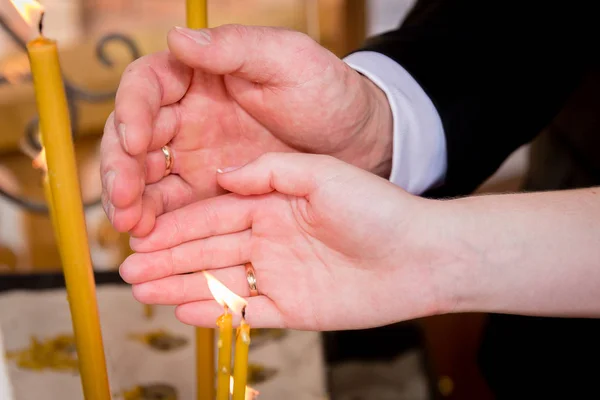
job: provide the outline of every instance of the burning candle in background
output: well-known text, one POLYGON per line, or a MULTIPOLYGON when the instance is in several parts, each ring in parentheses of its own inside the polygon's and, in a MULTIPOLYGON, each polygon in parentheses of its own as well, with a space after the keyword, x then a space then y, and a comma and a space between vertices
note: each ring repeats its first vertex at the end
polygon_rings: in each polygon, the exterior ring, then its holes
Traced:
MULTIPOLYGON (((246 385, 245 392, 245 400, 256 400, 258 397, 260 393, 259 391, 251 387, 247 386, 246 385)), ((234 379, 232 375, 230 378, 230 393, 233 393, 234 387, 234 379)))
POLYGON ((41 131, 47 160, 48 178, 54 212, 59 245, 76 344, 80 374, 85 400, 107 400, 111 398, 100 326, 94 279, 76 163, 74 147, 72 141, 70 117, 62 78, 56 41, 45 38, 42 34, 42 24, 40 20, 38 37, 27 44, 27 50, 30 62, 41 131))
POLYGON ((217 400, 229 400, 229 386, 231 374, 231 364, 232 342, 233 331, 232 326, 232 316, 227 307, 225 307, 225 312, 221 315, 217 321, 217 326, 219 327, 218 350, 217 384, 217 400))
POLYGON ((231 372, 231 364, 232 342, 233 331, 232 324, 232 315, 229 311, 229 307, 225 300, 226 295, 229 291, 225 286, 208 273, 204 272, 211 293, 217 302, 224 307, 224 313, 218 318, 216 323, 219 328, 218 349, 217 386, 217 400, 229 400, 229 395, 231 372))
POLYGON ((5 25, 9 27, 11 32, 0 31, 0 58, 5 55, 9 54, 18 50, 18 46, 13 39, 17 39, 17 42, 26 43, 37 36, 37 31, 34 24, 39 20, 42 9, 35 0, 0 0, 0 18, 5 25))
MULTIPOLYGON (((54 39, 60 41, 62 45, 69 44, 81 39, 83 21, 81 14, 83 3, 76 0, 42 0, 45 9, 48 13, 46 21, 46 32, 51 32, 54 39)), ((36 25, 40 18, 42 9, 38 0, 0 0, 0 17, 7 26, 11 29, 11 33, 18 38, 20 42, 25 43, 33 39, 37 36, 37 32, 36 25)), ((14 40, 0 40, 0 55, 5 46, 9 45, 14 40)), ((5 35, 9 33, 0 31, 0 35, 5 35)))
POLYGON ((243 310, 242 315, 242 319, 236 333, 235 359, 234 364, 234 386, 232 400, 246 400, 246 388, 248 369, 248 357, 250 341, 250 326, 246 322, 244 316, 245 312, 243 310))
MULTIPOLYGON (((223 399, 228 399, 228 394, 232 391, 234 400, 245 400, 247 387, 248 354, 250 341, 250 326, 245 322, 244 315, 247 301, 241 297, 235 294, 208 272, 204 271, 208 286, 211 293, 217 302, 225 308, 224 314, 219 317, 216 324, 220 327, 226 342, 219 344, 219 382, 217 395, 218 400, 223 399), (221 368, 228 365, 230 366, 232 340, 231 323, 231 319, 226 316, 230 313, 226 310, 231 310, 231 312, 242 317, 240 326, 237 330, 237 337, 235 351, 235 360, 233 368, 233 390, 231 390, 231 372, 227 375, 223 374, 221 368), (228 324, 221 324, 225 318, 228 318, 228 324), (224 346, 229 347, 229 351, 222 350, 224 346)), ((251 398, 256 397, 253 393, 251 398)))

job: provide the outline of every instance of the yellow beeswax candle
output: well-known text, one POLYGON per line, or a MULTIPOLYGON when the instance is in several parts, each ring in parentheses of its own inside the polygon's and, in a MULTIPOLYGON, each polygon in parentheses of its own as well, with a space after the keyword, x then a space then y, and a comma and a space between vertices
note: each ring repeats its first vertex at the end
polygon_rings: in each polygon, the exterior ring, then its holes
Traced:
POLYGON ((194 29, 200 29, 208 27, 207 18, 207 0, 186 0, 186 7, 187 27, 194 29))
POLYGON ((248 357, 250 341, 250 327, 242 317, 240 325, 237 329, 233 373, 234 371, 234 384, 232 400, 245 400, 246 396, 246 388, 248 368, 248 357))
MULTIPOLYGON (((196 360, 197 382, 197 400, 213 400, 215 397, 215 382, 214 337, 214 329, 210 328, 201 328, 197 327, 195 330, 196 344, 196 360)), ((187 27, 194 29, 206 28, 208 26, 207 17, 207 0, 186 0, 186 19, 187 27)))
POLYGON ((233 332, 232 325, 232 314, 227 311, 221 315, 217 321, 217 326, 219 327, 218 350, 217 386, 217 400, 228 400, 230 391, 231 365, 232 343, 233 332))
MULTIPOLYGON (((56 217, 54 209, 52 193, 51 190, 48 176, 46 171, 42 179, 43 181, 44 193, 48 209, 49 217, 54 230, 55 239, 58 244, 59 236, 57 226, 56 217)), ((58 245, 59 251, 60 249, 60 245, 58 245)))
POLYGON ((59 237, 57 241, 59 245, 76 344, 80 374, 85 400, 109 400, 111 396, 109 386, 95 291, 95 287, 82 201, 71 134, 70 117, 61 72, 56 42, 40 36, 27 44, 41 131, 46 152, 49 185, 52 195, 56 226, 59 237))
POLYGON ((196 346, 196 364, 197 386, 197 400, 213 400, 215 397, 215 371, 214 344, 214 329, 204 328, 195 328, 196 346))

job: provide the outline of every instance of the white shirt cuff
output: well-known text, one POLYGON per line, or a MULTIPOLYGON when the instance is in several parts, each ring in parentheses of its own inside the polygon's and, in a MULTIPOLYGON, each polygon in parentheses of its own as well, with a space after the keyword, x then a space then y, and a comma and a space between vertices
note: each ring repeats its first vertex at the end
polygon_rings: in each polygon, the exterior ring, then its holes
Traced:
POLYGON ((380 53, 369 51, 361 51, 349 55, 344 60, 348 65, 374 82, 387 96, 393 117, 393 154, 392 169, 389 180, 412 194, 419 195, 443 182, 447 168, 446 141, 440 117, 433 103, 421 87, 405 69, 392 59, 380 53))

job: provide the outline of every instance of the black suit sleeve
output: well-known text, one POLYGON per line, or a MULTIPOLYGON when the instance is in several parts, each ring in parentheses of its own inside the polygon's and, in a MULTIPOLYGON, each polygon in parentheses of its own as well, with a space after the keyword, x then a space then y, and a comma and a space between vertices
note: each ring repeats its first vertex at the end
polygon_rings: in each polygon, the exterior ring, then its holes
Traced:
POLYGON ((446 134, 448 166, 445 184, 427 194, 434 197, 463 195, 470 193, 491 176, 508 156, 521 145, 527 143, 549 123, 577 85, 593 53, 600 51, 589 46, 593 42, 590 2, 577 1, 559 2, 520 0, 513 2, 481 0, 418 1, 398 29, 370 39, 361 50, 375 51, 390 57, 404 67, 419 83, 437 108, 446 134))

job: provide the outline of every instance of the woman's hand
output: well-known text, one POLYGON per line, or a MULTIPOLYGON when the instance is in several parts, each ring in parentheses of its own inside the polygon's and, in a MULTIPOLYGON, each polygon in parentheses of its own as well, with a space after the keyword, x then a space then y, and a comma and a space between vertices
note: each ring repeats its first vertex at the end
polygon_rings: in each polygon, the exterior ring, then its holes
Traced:
POLYGON ((101 148, 101 165, 104 209, 116 230, 129 232, 134 236, 145 236, 153 227, 157 216, 204 198, 222 193, 216 182, 214 170, 221 165, 241 165, 267 152, 308 152, 331 155, 375 173, 388 176, 391 169, 392 139, 392 117, 385 94, 371 82, 306 35, 285 29, 227 25, 206 30, 172 29, 168 36, 168 51, 142 57, 131 64, 124 73, 117 93, 114 112, 107 120, 101 148), (160 148, 168 144, 175 155, 172 173, 165 177, 165 158, 160 148))
POLYGON ((256 271, 259 296, 248 298, 247 320, 254 327, 285 327, 294 329, 327 330, 366 328, 435 313, 440 307, 428 261, 430 257, 422 228, 429 200, 411 196, 382 178, 328 156, 270 153, 240 168, 216 174, 219 185, 232 193, 200 201, 160 216, 151 235, 131 240, 132 248, 137 252, 124 261, 120 270, 123 279, 133 285, 134 296, 143 303, 177 305, 176 314, 182 322, 211 328, 223 310, 212 298, 201 270, 207 270, 237 294, 249 297, 249 289, 243 264, 251 261, 256 271))

